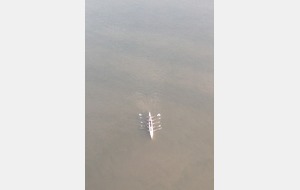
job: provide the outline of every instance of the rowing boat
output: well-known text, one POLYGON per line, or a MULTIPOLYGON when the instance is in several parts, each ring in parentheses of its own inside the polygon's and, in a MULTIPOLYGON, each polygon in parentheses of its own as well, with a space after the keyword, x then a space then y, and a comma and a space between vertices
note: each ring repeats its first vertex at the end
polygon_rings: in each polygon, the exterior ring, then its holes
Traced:
MULTIPOLYGON (((160 124, 160 118, 161 120, 160 116, 162 115, 158 114, 156 116, 152 116, 150 111, 149 113, 148 111, 147 122, 146 126, 142 126, 144 125, 140 126, 144 128, 146 127, 148 130, 150 134, 151 139, 155 138, 154 137, 154 132, 158 130, 161 130, 162 128, 160 124)), ((142 114, 139 114, 141 120, 143 120, 144 120, 142 116, 142 114)), ((141 121, 141 123, 145 123, 142 121, 141 121)))

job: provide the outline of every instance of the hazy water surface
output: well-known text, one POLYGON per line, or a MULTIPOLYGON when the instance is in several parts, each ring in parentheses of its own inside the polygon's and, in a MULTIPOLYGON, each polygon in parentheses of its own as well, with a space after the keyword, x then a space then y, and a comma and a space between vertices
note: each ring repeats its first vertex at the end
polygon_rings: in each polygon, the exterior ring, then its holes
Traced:
POLYGON ((213 0, 153 0, 149 1, 125 0, 86 0, 86 190, 213 190, 213 0), (139 122, 138 113, 146 112, 161 113, 163 130, 155 132, 152 142, 147 131, 139 129, 139 122))

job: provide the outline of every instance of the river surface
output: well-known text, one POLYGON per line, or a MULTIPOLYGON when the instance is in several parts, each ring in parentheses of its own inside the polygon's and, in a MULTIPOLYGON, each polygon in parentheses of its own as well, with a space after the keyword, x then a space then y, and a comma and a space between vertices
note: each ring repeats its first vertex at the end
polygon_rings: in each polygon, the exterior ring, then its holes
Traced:
POLYGON ((213 161, 214 157, 213 142, 214 121, 213 60, 213 0, 207 0, 146 0, 86 0, 86 190, 213 190, 213 161), (161 113, 162 130, 155 132, 153 141, 148 134, 146 130, 139 129, 140 121, 138 114, 149 112, 153 114, 161 113))

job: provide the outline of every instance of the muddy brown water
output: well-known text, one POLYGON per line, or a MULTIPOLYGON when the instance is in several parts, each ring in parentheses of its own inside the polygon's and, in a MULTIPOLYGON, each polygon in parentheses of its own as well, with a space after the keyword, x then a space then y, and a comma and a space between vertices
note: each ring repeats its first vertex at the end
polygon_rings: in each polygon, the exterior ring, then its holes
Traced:
POLYGON ((190 1, 166 0, 139 1, 133 0, 112 1, 104 0, 86 0, 86 190, 188 190, 213 190, 213 116, 213 13, 213 1, 207 0, 190 1), (139 129, 139 113, 145 113, 149 111, 154 114, 161 113, 162 130, 155 132, 153 141, 146 130, 139 129))

